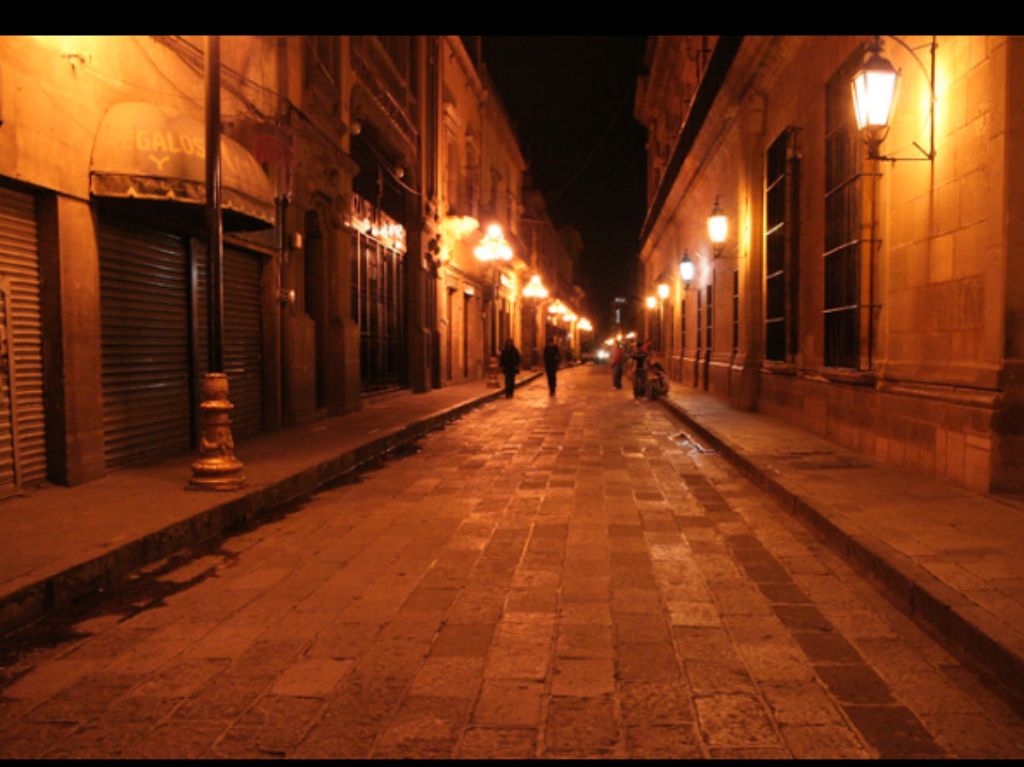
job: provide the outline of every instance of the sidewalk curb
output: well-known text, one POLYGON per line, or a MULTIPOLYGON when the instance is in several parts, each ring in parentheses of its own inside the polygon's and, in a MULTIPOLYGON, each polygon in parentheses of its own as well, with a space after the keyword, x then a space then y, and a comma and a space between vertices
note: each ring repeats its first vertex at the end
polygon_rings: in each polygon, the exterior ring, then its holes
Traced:
POLYGON ((754 463, 710 428, 696 420, 680 404, 660 397, 661 404, 787 510, 809 527, 822 542, 875 582, 890 601, 941 640, 966 664, 986 677, 1008 702, 1019 710, 1024 710, 1024 647, 987 613, 903 554, 830 509, 824 503, 806 498, 775 469, 754 463))
MULTIPOLYGON (((417 439, 476 408, 504 395, 500 388, 413 422, 267 485, 252 486, 199 512, 139 538, 122 544, 112 550, 0 597, 0 635, 12 632, 56 610, 64 609, 89 596, 113 589, 132 571, 169 555, 185 547, 199 545, 221 537, 235 527, 252 524, 285 504, 312 493, 324 485, 401 446, 417 439)), ((541 371, 524 375, 516 382, 517 389, 543 376, 541 371)))

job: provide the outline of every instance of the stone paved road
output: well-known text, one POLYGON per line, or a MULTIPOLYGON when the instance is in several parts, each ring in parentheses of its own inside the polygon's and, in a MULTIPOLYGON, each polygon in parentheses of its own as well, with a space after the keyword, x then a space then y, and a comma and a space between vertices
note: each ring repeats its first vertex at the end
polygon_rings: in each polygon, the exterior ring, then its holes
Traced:
POLYGON ((423 439, 420 451, 322 493, 273 522, 228 539, 215 551, 167 561, 140 574, 125 597, 0 648, 0 757, 805 757, 1022 757, 1024 723, 960 665, 718 457, 677 439, 681 429, 656 405, 635 402, 610 387, 606 369, 566 370, 553 399, 538 382, 423 439))

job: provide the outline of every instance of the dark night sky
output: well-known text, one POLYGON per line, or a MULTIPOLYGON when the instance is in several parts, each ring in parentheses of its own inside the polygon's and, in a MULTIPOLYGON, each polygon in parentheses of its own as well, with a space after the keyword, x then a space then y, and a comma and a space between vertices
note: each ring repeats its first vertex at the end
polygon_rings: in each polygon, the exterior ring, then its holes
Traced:
POLYGON ((632 271, 645 210, 645 132, 633 116, 636 80, 642 69, 645 36, 483 36, 483 56, 520 139, 533 179, 544 195, 555 226, 574 225, 582 234, 584 245, 581 261, 582 284, 596 325, 605 330, 612 297, 632 292, 632 271))

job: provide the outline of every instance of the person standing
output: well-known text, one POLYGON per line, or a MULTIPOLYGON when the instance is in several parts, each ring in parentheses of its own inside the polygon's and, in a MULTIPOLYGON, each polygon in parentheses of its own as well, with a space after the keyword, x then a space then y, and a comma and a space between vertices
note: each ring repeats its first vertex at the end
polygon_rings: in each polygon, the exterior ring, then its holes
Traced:
POLYGON ((548 338, 546 345, 543 352, 543 358, 545 370, 547 377, 550 395, 554 396, 556 392, 557 378, 557 373, 561 360, 561 354, 559 348, 555 343, 553 338, 548 338))
POLYGON ((623 388, 623 368, 626 364, 626 354, 621 343, 615 343, 615 350, 611 356, 611 385, 618 389, 623 388))
POLYGON ((499 364, 505 376, 505 394, 506 398, 512 398, 514 393, 515 383, 515 379, 520 363, 520 354, 518 350, 515 346, 513 340, 510 338, 506 340, 499 359, 499 364))
POLYGON ((646 363, 651 349, 652 343, 652 339, 647 339, 644 343, 638 346, 631 356, 634 364, 633 375, 634 393, 634 397, 638 399, 643 396, 645 389, 647 378, 646 363))

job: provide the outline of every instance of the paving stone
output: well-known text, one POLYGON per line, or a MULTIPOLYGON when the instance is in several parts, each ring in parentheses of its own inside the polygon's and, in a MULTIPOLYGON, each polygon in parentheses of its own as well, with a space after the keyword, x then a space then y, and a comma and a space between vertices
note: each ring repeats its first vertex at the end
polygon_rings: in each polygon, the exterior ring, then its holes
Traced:
POLYGON ((670 629, 663 614, 613 613, 614 632, 616 644, 655 643, 667 643, 671 641, 670 629))
POLYGON ((889 688, 873 669, 863 664, 851 664, 849 665, 818 665, 815 669, 833 695, 839 700, 847 703, 876 704, 894 703, 889 688))
POLYGON ((833 628, 831 622, 816 608, 810 605, 794 604, 773 604, 772 609, 774 613, 784 625, 793 630, 809 630, 828 631, 833 628))
POLYGON ((558 696, 595 697, 615 693, 615 665, 611 658, 559 658, 554 661, 552 672, 551 694, 558 696))
POLYGON ((551 697, 547 716, 543 756, 591 756, 614 753, 619 737, 612 697, 606 696, 593 698, 561 697, 551 697))
POLYGON ((710 747, 776 747, 781 744, 762 705, 755 696, 743 694, 717 694, 713 695, 699 695, 695 700, 699 726, 704 742, 710 747))
POLYGON ((718 627, 722 625, 721 613, 715 604, 708 602, 669 600, 667 606, 672 626, 703 627, 718 627))
POLYGON ((849 727, 832 725, 781 725, 781 731, 783 738, 795 758, 802 759, 863 759, 870 758, 871 754, 849 727))
POLYGON ((409 694, 425 697, 431 696, 448 698, 471 699, 475 698, 483 679, 484 661, 482 657, 446 656, 430 656, 424 663, 413 680, 409 694))
POLYGON ((224 734, 230 725, 230 721, 204 720, 200 721, 182 720, 170 720, 147 731, 141 740, 133 746, 126 748, 124 756, 128 758, 153 759, 195 759, 207 756, 214 741, 224 734))
POLYGON ((909 709, 901 706, 861 705, 845 705, 843 708, 850 720, 870 746, 874 748, 882 759, 932 758, 946 756, 944 751, 909 709))
POLYGON ((49 760, 59 760, 72 758, 113 759, 123 758, 129 751, 133 751, 144 740, 149 729, 149 725, 145 724, 125 725, 127 724, 109 725, 102 723, 82 726, 51 745, 45 753, 45 758, 49 760))
POLYGON ((698 759, 702 757, 699 737, 694 724, 677 724, 654 726, 627 726, 625 732, 625 751, 628 759, 698 759))
POLYGON ((467 729, 454 755, 461 759, 516 759, 523 760, 533 758, 536 754, 538 733, 532 729, 481 727, 473 727, 467 729))
POLYGON ((663 611, 657 590, 652 589, 630 588, 612 588, 611 609, 617 613, 635 613, 661 615, 663 611))
POLYGON ((652 727, 653 726, 691 723, 695 719, 691 693, 687 685, 682 681, 670 682, 639 682, 625 681, 618 684, 618 692, 622 719, 628 725, 652 727))
POLYGON ((604 626, 583 626, 567 624, 559 626, 557 642, 555 650, 556 656, 560 658, 614 658, 614 651, 611 628, 604 626))
POLYGON ((979 713, 958 713, 954 714, 937 713, 924 714, 921 718, 924 725, 934 736, 937 744, 959 759, 1000 759, 1024 757, 1024 743, 993 723, 990 719, 979 713))
POLYGON ((450 757, 453 753, 458 731, 468 715, 469 702, 455 699, 431 697, 408 697, 399 708, 391 721, 378 738, 373 755, 378 758, 408 758, 416 754, 421 758, 439 758, 450 757))
POLYGON ((660 643, 617 643, 616 648, 616 678, 620 681, 670 682, 679 679, 679 668, 673 645, 667 642, 660 643))
POLYGON ((101 664, 94 660, 65 661, 57 660, 34 668, 5 689, 3 693, 5 697, 18 700, 42 700, 48 698, 74 683, 77 680, 98 669, 101 664))
POLYGON ((327 658, 302 658, 290 667, 276 680, 271 689, 271 694, 278 695, 320 698, 328 696, 339 681, 350 671, 354 664, 353 660, 338 660, 327 658))
POLYGON ((754 693, 755 687, 752 678, 746 668, 737 661, 733 662, 726 662, 695 660, 685 660, 684 664, 685 674, 691 688, 698 694, 729 693, 754 693))
MULTIPOLYGON (((225 673, 207 682, 203 687, 180 704, 173 713, 173 719, 203 720, 232 719, 240 715, 267 689, 268 681, 265 677, 253 678, 232 673, 225 673)), ((141 701, 151 701, 152 698, 138 696, 141 701)))
POLYGON ((793 631, 793 637, 799 644, 806 656, 814 663, 863 663, 863 658, 849 642, 841 635, 834 632, 812 631, 793 631))

